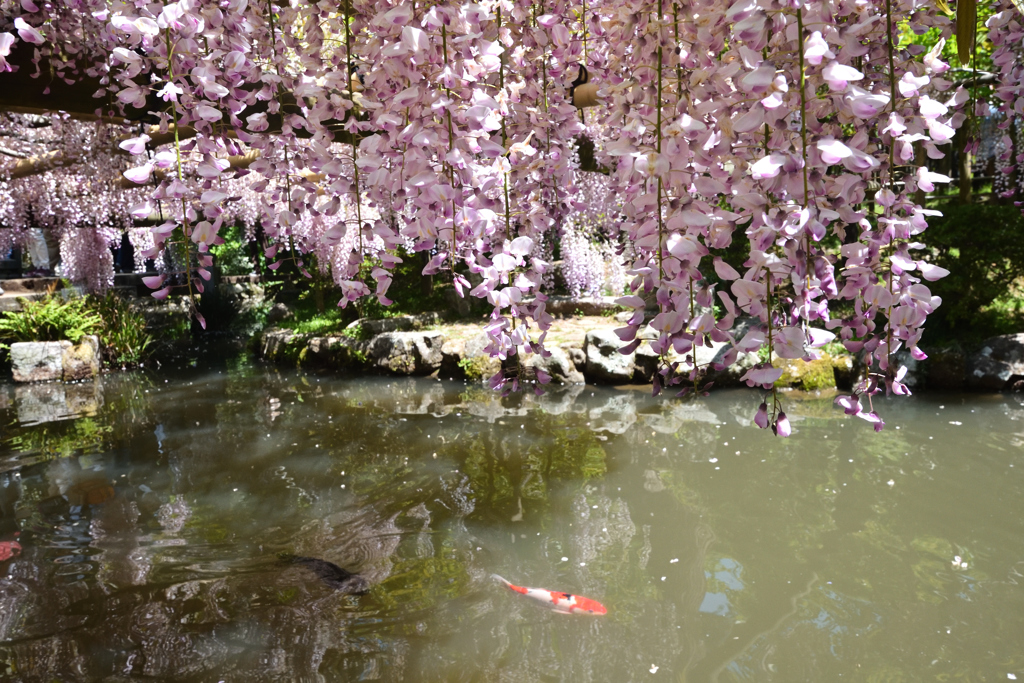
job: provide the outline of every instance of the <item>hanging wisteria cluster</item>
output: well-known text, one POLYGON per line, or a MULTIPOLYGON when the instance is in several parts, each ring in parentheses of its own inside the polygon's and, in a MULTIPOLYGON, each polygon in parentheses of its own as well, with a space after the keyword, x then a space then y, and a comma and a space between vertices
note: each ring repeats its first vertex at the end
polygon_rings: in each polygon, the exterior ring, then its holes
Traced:
POLYGON ((576 184, 577 192, 571 199, 573 208, 563 219, 558 233, 559 253, 561 257, 561 274, 566 288, 572 297, 611 295, 618 296, 624 294, 626 282, 626 264, 632 255, 626 253, 618 226, 622 208, 613 185, 613 179, 601 173, 580 173, 576 184))
MULTIPOLYGON (((661 363, 654 387, 701 391, 707 367, 698 366, 696 348, 716 342, 730 345, 725 362, 766 347, 769 359, 815 358, 820 347, 836 338, 871 367, 867 379, 839 401, 846 411, 883 427, 870 398, 881 391, 906 394, 896 353, 925 358, 919 347, 925 320, 940 302, 927 286, 946 272, 927 263, 921 235, 934 214, 914 199, 949 179, 929 170, 971 111, 970 92, 952 86, 940 50, 900 44, 900 30, 950 32, 951 18, 920 0, 590 0, 490 0, 466 4, 404 0, 156 2, 119 0, 1 0, 0 72, 14 50, 26 50, 61 79, 96 79, 98 115, 148 117, 153 127, 119 144, 137 160, 124 176, 149 189, 130 211, 137 218, 160 214, 148 256, 178 239, 195 269, 186 280, 191 291, 200 291, 211 260, 207 253, 226 217, 247 212, 266 237, 268 259, 316 257, 342 289, 342 306, 368 295, 388 304, 387 291, 401 249, 430 253, 424 273, 450 279, 458 293, 491 302, 489 351, 508 363, 490 384, 513 391, 523 379, 521 353, 546 353, 543 343, 550 320, 542 285, 551 275, 550 245, 581 212, 601 212, 607 243, 628 261, 625 283, 632 293, 619 301, 635 313, 619 332, 626 353, 636 348, 649 320, 661 363), (603 197, 581 202, 581 188, 602 173, 603 197), (730 263, 721 256, 739 241, 746 260, 730 263), (757 320, 740 336, 733 331, 741 315, 757 320)), ((1020 18, 1008 9, 988 22, 1001 73, 1014 74, 997 92, 1014 112, 1021 115, 1020 18)), ((747 371, 746 382, 770 392, 755 421, 785 436, 791 429, 772 386, 782 373, 770 360, 747 371)), ((152 283, 162 297, 169 291, 162 276, 152 283)))
MULTIPOLYGON (((1015 9, 1007 6, 1000 12, 994 13, 986 23, 989 30, 989 37, 995 47, 992 57, 994 70, 1002 76, 996 91, 1002 117, 998 127, 1005 132, 998 141, 1000 178, 994 184, 1004 197, 1016 197, 1024 180, 1024 176, 1017 168, 1024 163, 1024 148, 1019 147, 1024 133, 1019 126, 1020 117, 1024 117, 1024 63, 1024 17, 1015 9)), ((1021 202, 1016 202, 1017 206, 1022 206, 1021 202)))
POLYGON ((129 208, 144 197, 144 191, 125 187, 120 174, 126 167, 124 158, 108 153, 121 131, 101 123, 76 121, 59 114, 44 116, 8 114, 0 117, 0 132, 5 142, 4 155, 16 159, 42 159, 48 172, 32 176, 31 181, 0 179, 0 224, 6 228, 0 232, 0 251, 7 252, 14 246, 26 244, 30 228, 45 226, 54 241, 60 244, 62 268, 61 274, 94 289, 101 289, 111 284, 113 277, 111 245, 120 245, 122 231, 127 231, 132 242, 140 251, 152 245, 148 229, 134 227, 129 208))

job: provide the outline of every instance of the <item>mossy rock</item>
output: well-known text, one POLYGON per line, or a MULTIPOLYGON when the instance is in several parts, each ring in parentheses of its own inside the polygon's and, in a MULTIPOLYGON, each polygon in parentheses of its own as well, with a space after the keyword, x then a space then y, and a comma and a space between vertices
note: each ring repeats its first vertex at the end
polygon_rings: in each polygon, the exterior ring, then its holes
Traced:
POLYGON ((774 386, 797 388, 806 391, 816 391, 824 389, 834 389, 836 385, 835 375, 832 358, 826 354, 817 360, 807 361, 799 359, 776 359, 773 364, 784 371, 782 375, 776 382, 774 386))
POLYGON ((859 362, 852 355, 845 353, 833 355, 826 354, 826 357, 830 358, 832 363, 836 387, 841 390, 846 391, 851 390, 858 380, 862 368, 859 362))
POLYGON ((298 362, 310 366, 343 369, 367 369, 371 362, 367 352, 367 342, 343 336, 341 337, 317 337, 308 339, 298 362))
POLYGON ((494 374, 493 362, 491 358, 487 356, 478 356, 469 358, 464 357, 458 361, 458 366, 462 371, 466 379, 472 381, 480 381, 494 374))

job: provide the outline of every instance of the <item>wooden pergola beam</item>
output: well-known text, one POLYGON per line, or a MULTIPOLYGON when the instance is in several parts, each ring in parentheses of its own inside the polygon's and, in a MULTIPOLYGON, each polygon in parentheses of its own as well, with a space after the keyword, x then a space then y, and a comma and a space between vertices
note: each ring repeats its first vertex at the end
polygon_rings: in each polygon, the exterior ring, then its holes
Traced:
POLYGON ((9 178, 13 180, 49 171, 57 167, 65 165, 65 159, 62 151, 57 150, 38 155, 32 156, 19 160, 13 164, 9 173, 9 178))
MULTIPOLYGON (((260 150, 252 150, 242 155, 235 155, 227 157, 229 164, 229 168, 233 170, 238 170, 246 168, 259 158, 261 154, 260 150)), ((140 185, 133 182, 124 177, 119 180, 120 187, 126 189, 142 187, 145 185, 140 185)), ((153 171, 153 179, 158 181, 163 179, 167 172, 158 168, 153 171)))
MULTIPOLYGON (((134 118, 131 113, 121 114, 112 102, 92 97, 102 86, 99 80, 85 75, 83 65, 79 64, 79 73, 74 74, 75 81, 70 84, 56 74, 49 61, 45 60, 40 63, 38 78, 32 78, 38 68, 32 63, 33 45, 18 41, 6 61, 16 70, 0 76, 0 110, 18 113, 37 113, 63 111, 76 118, 84 120, 115 120, 126 123, 134 118)), ((151 118, 144 110, 138 110, 138 119, 151 118)))
MULTIPOLYGON (((80 65, 75 82, 69 84, 55 74, 49 62, 44 60, 40 65, 39 78, 31 78, 37 69, 32 62, 33 51, 19 42, 6 61, 17 68, 12 72, 0 75, 0 111, 28 114, 46 114, 61 112, 77 120, 103 122, 122 125, 149 124, 150 146, 154 148, 174 141, 174 131, 160 132, 160 117, 152 113, 166 109, 167 104, 151 93, 144 108, 118 107, 109 96, 104 100, 93 95, 104 87, 98 79, 84 75, 84 65, 80 65)), ((277 114, 268 112, 269 102, 258 100, 246 108, 246 114, 267 113, 268 134, 281 133, 286 114, 302 115, 301 106, 289 92, 279 97, 280 110, 277 114)), ((78 161, 64 159, 59 150, 17 161, 11 172, 11 178, 22 178, 78 161)), ((581 136, 577 141, 582 171, 608 173, 608 169, 596 165, 593 141, 581 136)), ((351 133, 344 129, 345 121, 327 121, 327 126, 336 142, 357 145, 362 138, 373 135, 373 131, 351 133)), ((195 128, 184 126, 178 132, 179 140, 196 136, 195 128)), ((312 137, 306 130, 299 128, 293 131, 298 138, 312 137)), ((588 101, 583 107, 594 104, 588 101)))

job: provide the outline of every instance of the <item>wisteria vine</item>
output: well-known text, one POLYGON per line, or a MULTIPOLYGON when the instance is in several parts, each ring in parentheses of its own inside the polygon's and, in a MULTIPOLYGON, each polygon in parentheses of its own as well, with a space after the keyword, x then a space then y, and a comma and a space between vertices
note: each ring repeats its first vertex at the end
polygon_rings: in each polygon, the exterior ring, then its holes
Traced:
MULTIPOLYGON (((490 301, 489 352, 507 362, 490 385, 514 391, 526 377, 519 355, 545 351, 552 244, 560 243, 567 285, 576 293, 593 293, 598 278, 630 291, 618 301, 635 312, 618 333, 628 354, 646 338, 661 360, 654 391, 677 386, 681 393, 706 391, 709 366, 698 364, 698 347, 726 343, 725 365, 766 348, 768 359, 745 372, 745 381, 768 392, 754 422, 785 437, 791 429, 773 385, 782 373, 775 359, 812 359, 833 339, 864 357, 870 372, 851 394, 836 399, 845 410, 883 428, 871 398, 880 392, 907 394, 900 353, 923 359, 920 343, 926 317, 941 303, 926 284, 947 274, 927 261, 921 236, 934 212, 919 197, 950 178, 929 170, 927 162, 945 155, 955 132, 972 114, 970 92, 949 80, 940 44, 928 52, 901 40, 902 32, 952 34, 951 17, 920 0, 590 0, 487 0, 477 3, 345 0, 340 3, 272 0, 177 1, 0 0, 0 73, 19 50, 58 79, 96 81, 96 101, 82 108, 105 121, 135 121, 136 130, 99 149, 136 189, 109 188, 110 214, 147 223, 142 256, 153 259, 172 246, 185 250, 183 286, 199 294, 209 274, 209 249, 226 221, 240 221, 262 232, 271 269, 291 258, 304 273, 311 262, 341 287, 341 306, 371 295, 386 305, 393 270, 405 252, 428 252, 424 275, 447 278, 459 294, 490 301), (599 271, 601 249, 627 260, 624 272, 599 271), (742 263, 725 257, 736 241, 745 244, 742 263)), ((1008 127, 1024 113, 1021 17, 1008 7, 988 20, 1008 127)), ((30 225, 19 200, 4 204, 4 227, 30 225)), ((170 275, 149 281, 161 297, 172 292, 170 275)), ((1010 131, 1004 146, 1020 162, 1010 131)))

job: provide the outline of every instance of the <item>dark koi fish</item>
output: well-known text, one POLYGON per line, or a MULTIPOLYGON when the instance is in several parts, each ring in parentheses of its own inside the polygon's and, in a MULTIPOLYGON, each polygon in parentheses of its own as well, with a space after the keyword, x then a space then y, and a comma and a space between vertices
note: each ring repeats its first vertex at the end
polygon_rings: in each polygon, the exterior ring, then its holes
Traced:
POLYGON ((369 583, 363 576, 351 572, 333 563, 317 558, 290 555, 284 554, 280 558, 291 563, 304 566, 316 575, 324 584, 333 589, 352 594, 363 594, 369 591, 369 583))
POLYGON ((556 592, 543 589, 517 586, 498 575, 493 573, 492 577, 508 586, 511 590, 543 603, 557 613, 566 614, 603 615, 607 613, 607 609, 599 602, 585 597, 562 592, 556 592))

